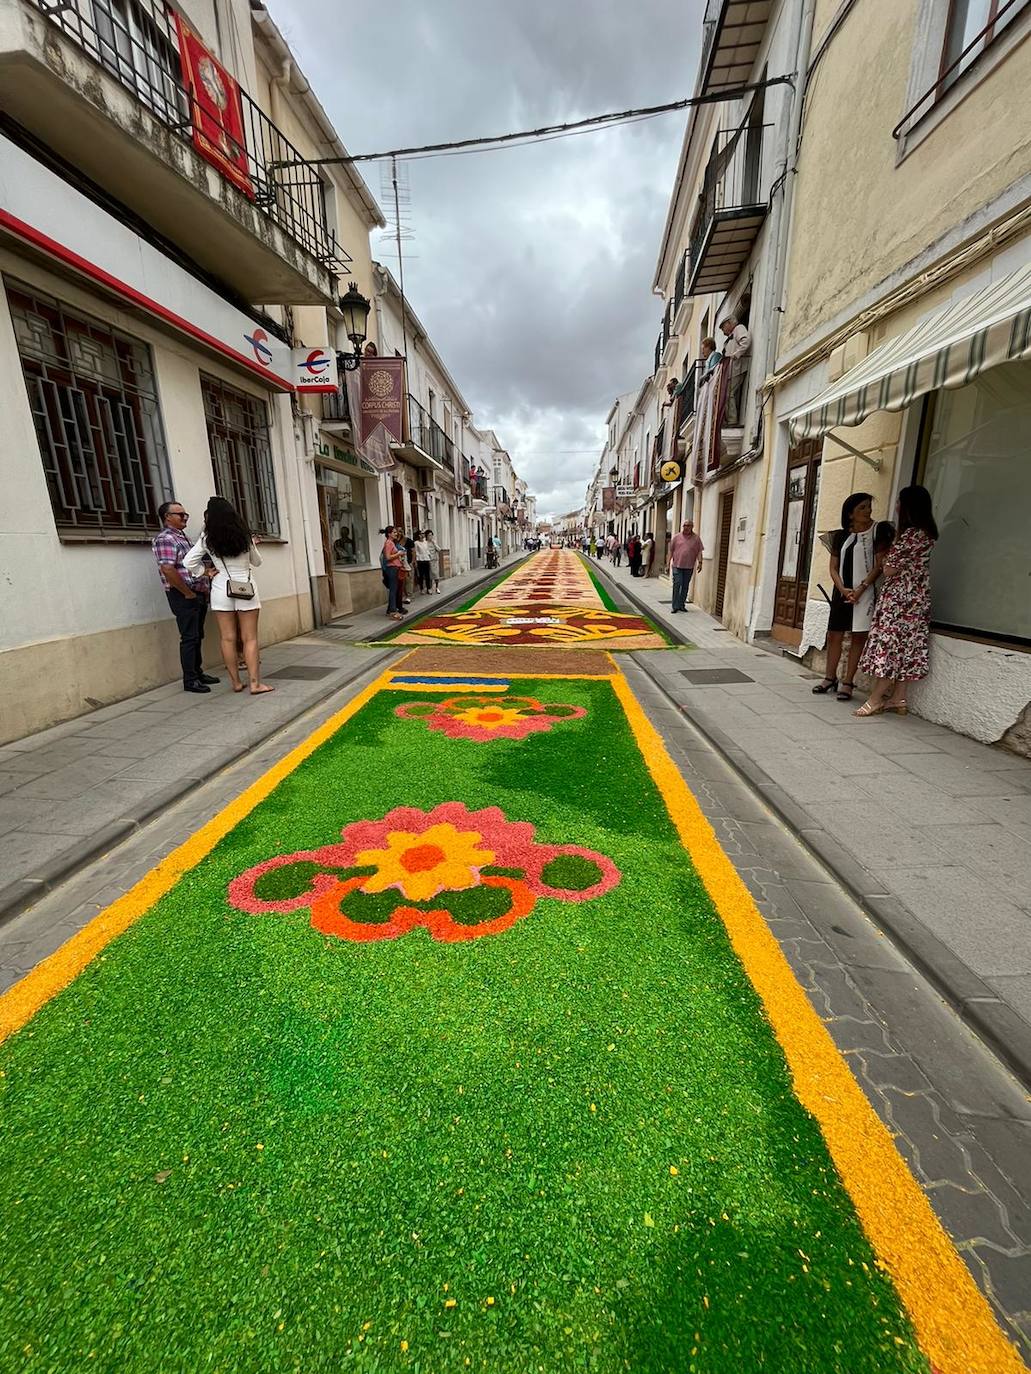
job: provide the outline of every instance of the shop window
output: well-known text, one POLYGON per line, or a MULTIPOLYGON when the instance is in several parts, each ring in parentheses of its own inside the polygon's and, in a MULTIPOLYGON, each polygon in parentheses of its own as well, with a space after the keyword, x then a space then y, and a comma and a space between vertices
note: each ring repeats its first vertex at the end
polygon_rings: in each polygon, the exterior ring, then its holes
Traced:
POLYGON ((963 388, 937 392, 929 399, 925 416, 920 480, 930 490, 941 535, 932 557, 932 617, 936 626, 1003 642, 1031 643, 1031 543, 1027 534, 1031 513, 1031 467, 1027 453, 1027 436, 1031 431, 1031 363, 1017 362, 992 368, 963 388))
POLYGON ((345 568, 370 565, 368 522, 364 479, 318 465, 318 483, 322 494, 332 560, 336 567, 345 568))
POLYGON ((268 411, 264 400, 236 390, 213 378, 202 374, 201 381, 205 418, 217 494, 231 501, 253 533, 275 537, 279 535, 279 518, 269 431, 268 411))
POLYGON ((171 495, 170 475, 150 350, 146 345, 17 282, 5 282, 32 415, 56 524, 59 530, 110 533, 151 530, 158 525, 157 506, 171 495))

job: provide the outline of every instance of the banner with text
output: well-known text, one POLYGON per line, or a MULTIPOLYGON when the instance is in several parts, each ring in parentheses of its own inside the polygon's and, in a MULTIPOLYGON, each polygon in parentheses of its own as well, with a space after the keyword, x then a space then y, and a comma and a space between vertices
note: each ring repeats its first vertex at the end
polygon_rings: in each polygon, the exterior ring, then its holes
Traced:
POLYGON ((404 360, 400 358, 367 357, 362 359, 360 367, 360 436, 363 444, 380 425, 396 443, 402 443, 404 438, 404 407, 405 393, 404 360))

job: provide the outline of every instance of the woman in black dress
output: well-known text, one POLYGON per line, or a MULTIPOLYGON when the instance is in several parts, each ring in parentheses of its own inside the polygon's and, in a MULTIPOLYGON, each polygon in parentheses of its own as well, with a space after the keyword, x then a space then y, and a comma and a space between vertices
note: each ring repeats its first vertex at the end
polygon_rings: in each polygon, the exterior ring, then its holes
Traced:
POLYGON ((890 524, 881 522, 875 526, 872 516, 873 497, 869 493, 859 492, 849 496, 842 505, 841 527, 832 538, 830 572, 834 586, 828 626, 825 679, 812 689, 815 695, 837 690, 837 700, 846 702, 852 698, 855 674, 872 620, 875 601, 875 587, 894 532, 890 524), (839 684, 838 674, 844 636, 847 632, 850 638, 846 675, 839 684))

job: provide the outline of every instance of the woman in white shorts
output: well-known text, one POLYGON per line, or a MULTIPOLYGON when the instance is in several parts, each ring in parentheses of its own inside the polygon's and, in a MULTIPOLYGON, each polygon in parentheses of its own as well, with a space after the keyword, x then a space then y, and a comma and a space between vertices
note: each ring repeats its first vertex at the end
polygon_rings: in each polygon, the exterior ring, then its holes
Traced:
POLYGON ((207 562, 215 569, 210 586, 210 607, 217 619, 222 656, 235 693, 243 692, 237 649, 237 635, 241 641, 249 678, 251 695, 272 693, 275 689, 261 681, 257 631, 260 599, 250 571, 262 563, 252 535, 231 503, 216 495, 209 500, 205 513, 203 533, 184 559, 184 568, 196 574, 202 572, 207 562))

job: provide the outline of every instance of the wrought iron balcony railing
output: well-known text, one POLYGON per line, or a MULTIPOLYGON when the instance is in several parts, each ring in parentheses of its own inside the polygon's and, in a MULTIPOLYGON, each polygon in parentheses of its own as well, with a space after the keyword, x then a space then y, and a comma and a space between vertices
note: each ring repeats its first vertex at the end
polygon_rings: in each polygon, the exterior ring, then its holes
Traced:
MULTIPOLYGON (((28 0, 112 76, 173 133, 186 142, 193 141, 193 106, 183 79, 173 11, 160 0, 28 0)), ((239 145, 227 136, 228 154, 246 175, 256 207, 326 269, 342 270, 346 261, 327 222, 324 185, 315 167, 306 160, 242 87, 240 93, 243 143, 239 145)))
POLYGON ((339 387, 335 393, 326 393, 322 394, 323 417, 324 421, 336 423, 351 423, 351 418, 346 390, 344 387, 339 387))
POLYGON ((739 128, 720 131, 716 136, 705 171, 698 206, 692 228, 689 252, 691 273, 688 294, 697 295, 726 291, 732 286, 751 252, 767 211, 768 193, 763 183, 763 124, 746 120, 739 128))

